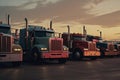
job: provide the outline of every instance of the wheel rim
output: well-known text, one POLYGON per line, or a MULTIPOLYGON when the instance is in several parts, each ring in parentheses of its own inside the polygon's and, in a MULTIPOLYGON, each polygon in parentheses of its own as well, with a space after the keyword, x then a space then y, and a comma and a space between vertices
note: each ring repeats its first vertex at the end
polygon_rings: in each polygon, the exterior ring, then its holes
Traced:
POLYGON ((80 56, 81 56, 79 52, 77 52, 79 51, 75 52, 75 56, 76 58, 80 58, 80 56))
POLYGON ((35 51, 33 54, 33 60, 36 61, 38 57, 37 53, 35 51))

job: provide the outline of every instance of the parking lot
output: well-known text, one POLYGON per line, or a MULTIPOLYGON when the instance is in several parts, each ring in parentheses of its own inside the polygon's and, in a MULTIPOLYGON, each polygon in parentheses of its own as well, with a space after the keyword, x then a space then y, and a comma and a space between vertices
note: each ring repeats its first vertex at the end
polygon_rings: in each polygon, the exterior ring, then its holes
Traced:
POLYGON ((19 67, 15 67, 3 65, 0 66, 0 80, 120 80, 120 58, 107 58, 103 59, 98 59, 94 61, 87 60, 79 61, 69 61, 65 64, 59 64, 54 62, 50 63, 36 65, 25 63, 24 63, 19 67))

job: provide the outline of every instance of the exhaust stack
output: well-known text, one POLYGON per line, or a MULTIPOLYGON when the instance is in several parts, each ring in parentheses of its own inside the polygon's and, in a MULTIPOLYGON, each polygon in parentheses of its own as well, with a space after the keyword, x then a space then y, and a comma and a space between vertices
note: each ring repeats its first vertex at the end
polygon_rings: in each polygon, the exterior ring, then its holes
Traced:
POLYGON ((27 18, 25 18, 26 26, 26 30, 28 30, 28 22, 27 18))
POLYGON ((68 30, 68 41, 70 41, 70 26, 69 25, 67 26, 68 30))
POLYGON ((102 38, 102 31, 100 31, 100 38, 102 38))
POLYGON ((68 47, 71 48, 71 44, 70 35, 70 26, 69 25, 67 26, 68 30, 68 47))
POLYGON ((26 26, 26 51, 28 48, 28 22, 27 18, 25 18, 26 26))
POLYGON ((15 36, 18 41, 19 38, 19 34, 18 29, 15 29, 15 36))
POLYGON ((50 22, 50 28, 52 31, 52 19, 50 22))
POLYGON ((86 41, 87 35, 87 31, 84 25, 83 28, 83 36, 85 37, 85 41, 86 41))
POLYGON ((10 15, 8 13, 8 25, 10 25, 10 15))

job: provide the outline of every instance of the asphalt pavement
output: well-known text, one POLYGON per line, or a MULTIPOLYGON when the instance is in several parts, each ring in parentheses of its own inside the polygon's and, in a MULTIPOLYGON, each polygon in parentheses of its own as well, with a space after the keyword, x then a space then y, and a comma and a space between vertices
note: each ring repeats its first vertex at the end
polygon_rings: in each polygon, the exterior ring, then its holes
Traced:
POLYGON ((23 63, 20 67, 16 67, 8 66, 8 64, 3 66, 1 63, 0 68, 0 80, 120 80, 120 58, 106 58, 104 59, 98 59, 94 61, 89 60, 77 61, 69 61, 65 64, 59 64, 55 62, 54 64, 54 62, 43 64, 36 65, 25 63, 23 63))

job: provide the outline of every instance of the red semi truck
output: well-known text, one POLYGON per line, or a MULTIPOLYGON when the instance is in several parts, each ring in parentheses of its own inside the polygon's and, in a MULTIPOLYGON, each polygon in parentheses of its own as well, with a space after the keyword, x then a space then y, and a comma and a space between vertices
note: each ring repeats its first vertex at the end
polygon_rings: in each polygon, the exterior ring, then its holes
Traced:
POLYGON ((95 46, 100 49, 101 55, 101 57, 110 56, 118 56, 120 53, 120 51, 119 44, 116 44, 112 42, 103 41, 101 37, 99 36, 95 36, 89 35, 87 36, 89 41, 95 41, 97 45, 95 46))
POLYGON ((13 66, 19 66, 23 60, 23 54, 22 49, 20 45, 15 43, 15 38, 16 37, 12 36, 11 31, 11 25, 9 23, 9 14, 8 16, 8 24, 6 24, 0 23, 0 62, 4 63, 7 62, 8 63, 9 62, 13 64, 13 66))
POLYGON ((67 25, 68 29, 68 33, 63 33, 62 36, 63 40, 63 44, 67 46, 69 48, 70 54, 71 55, 73 59, 78 59, 76 60, 84 58, 89 58, 93 60, 98 59, 96 58, 100 56, 100 52, 98 48, 96 47, 96 43, 91 41, 87 41, 86 38, 86 31, 84 26, 83 30, 84 28, 84 34, 74 33, 70 33, 70 27, 68 26, 67 25))

